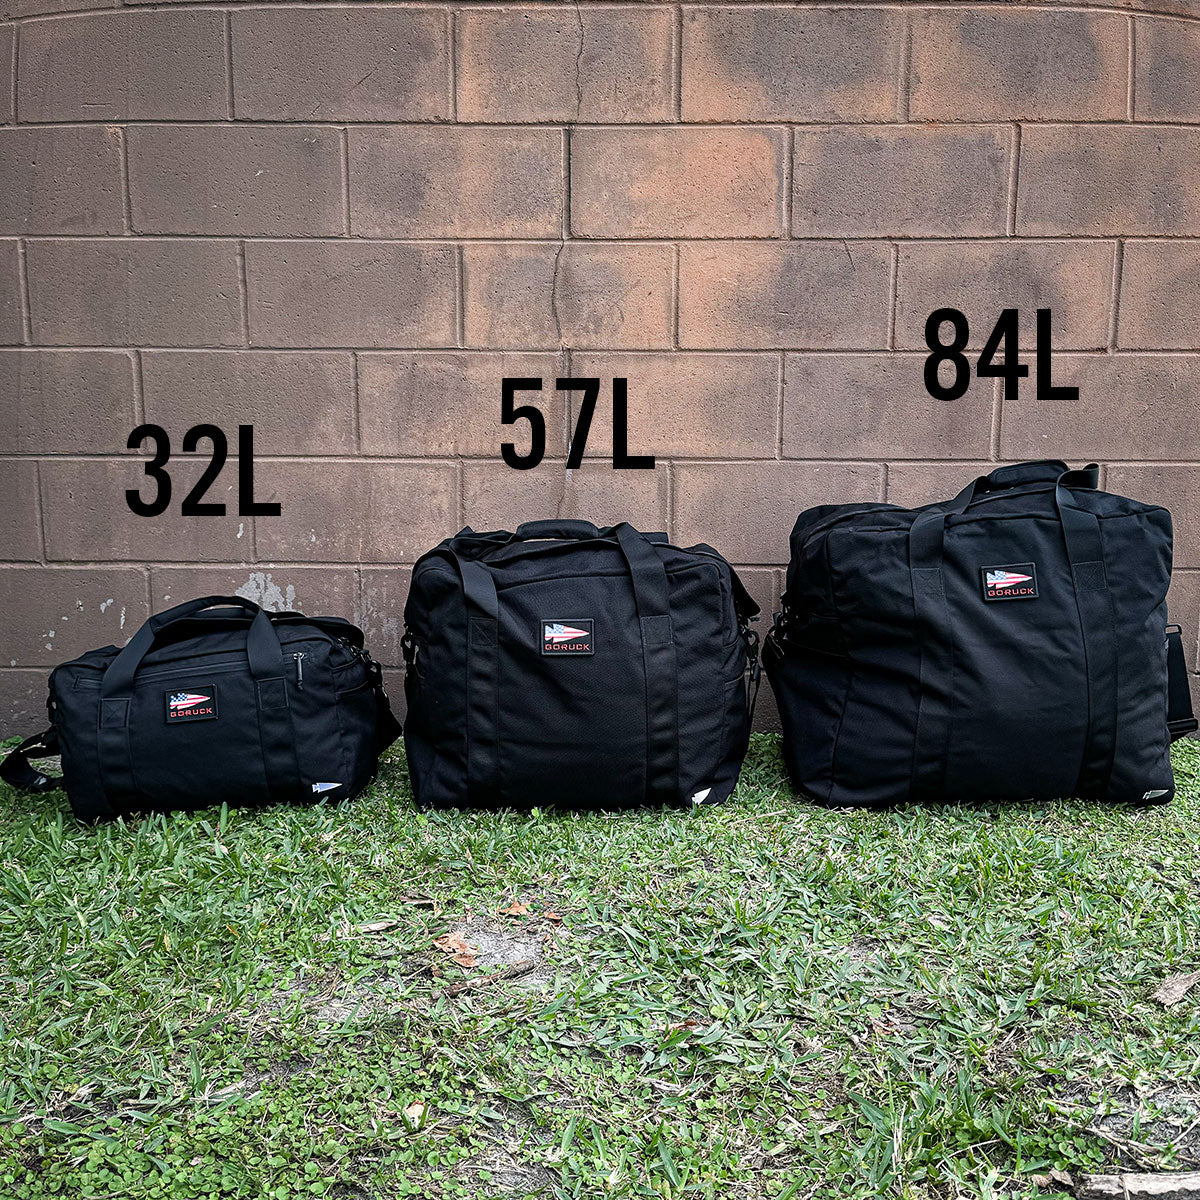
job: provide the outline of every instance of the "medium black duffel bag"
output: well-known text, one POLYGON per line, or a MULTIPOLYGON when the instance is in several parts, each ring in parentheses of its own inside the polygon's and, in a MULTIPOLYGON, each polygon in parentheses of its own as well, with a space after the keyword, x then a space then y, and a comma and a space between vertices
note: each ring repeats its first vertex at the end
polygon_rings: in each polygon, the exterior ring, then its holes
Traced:
POLYGON ((1171 572, 1171 520, 1168 510, 1096 490, 1098 468, 1069 471, 1063 462, 1043 461, 1004 467, 978 479, 952 500, 910 510, 887 504, 846 504, 809 509, 795 522, 784 604, 764 647, 764 661, 783 721, 785 759, 798 790, 829 805, 880 805, 908 800, 1055 798, 1068 796, 1125 801, 1168 801, 1174 792, 1168 742, 1194 729, 1179 632, 1166 627, 1165 599, 1171 572))
POLYGON ((716 802, 727 798, 735 785, 750 733, 746 670, 756 640, 746 624, 759 610, 726 560, 710 547, 675 548, 663 534, 642 534, 626 523, 602 530, 583 520, 550 520, 523 524, 515 533, 462 531, 417 561, 405 612, 406 695, 405 739, 414 795, 428 804, 618 806, 634 803, 716 802))
POLYGON ((358 793, 374 776, 378 755, 401 733, 382 687, 380 666, 364 651, 362 631, 343 619, 267 612, 248 600, 233 596, 196 599, 151 617, 123 649, 106 646, 57 667, 50 676, 49 730, 23 743, 0 764, 0 779, 26 791, 47 791, 64 784, 75 813, 84 820, 99 820, 134 811, 194 808, 225 802, 238 804, 344 798, 358 793), (61 753, 63 780, 46 776, 31 766, 28 758, 61 753))

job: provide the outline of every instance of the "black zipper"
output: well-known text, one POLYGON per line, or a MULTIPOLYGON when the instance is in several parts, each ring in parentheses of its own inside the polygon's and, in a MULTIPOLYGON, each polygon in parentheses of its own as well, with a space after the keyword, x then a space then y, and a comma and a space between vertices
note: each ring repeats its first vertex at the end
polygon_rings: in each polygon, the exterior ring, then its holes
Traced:
MULTIPOLYGON (((115 654, 112 658, 102 663, 73 660, 60 665, 65 668, 88 670, 104 673, 111 667, 116 658, 115 654)), ((195 659, 211 657, 219 655, 239 654, 243 656, 239 661, 245 663, 244 651, 225 649, 220 650, 197 651, 188 655, 181 660, 169 660, 176 661, 190 662, 195 659)), ((341 644, 357 657, 360 652, 348 639, 340 638, 335 640, 331 639, 325 643, 330 645, 341 644)), ((303 657, 307 657, 307 652, 294 652, 291 657, 295 658, 298 653, 303 657)), ((145 673, 139 668, 137 679, 145 677, 145 673)), ((239 665, 238 661, 232 665, 239 665)))
POLYGON ((294 652, 293 656, 296 666, 296 675, 297 687, 299 691, 304 691, 303 668, 304 652, 294 652))
MULTIPOLYGON (((139 673, 134 682, 135 688, 144 683, 156 680, 181 676, 195 676, 226 673, 240 669, 248 672, 248 667, 239 662, 215 664, 204 668, 187 667, 177 668, 170 670, 139 673)), ((75 685, 90 688, 100 688, 103 680, 78 677, 75 685)))

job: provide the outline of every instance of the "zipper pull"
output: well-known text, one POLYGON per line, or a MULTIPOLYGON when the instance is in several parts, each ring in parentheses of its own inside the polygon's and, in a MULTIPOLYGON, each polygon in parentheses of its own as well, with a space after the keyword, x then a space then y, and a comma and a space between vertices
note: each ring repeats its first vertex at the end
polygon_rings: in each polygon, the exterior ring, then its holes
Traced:
POLYGON ((297 690, 304 691, 303 670, 303 660, 306 655, 302 652, 295 652, 293 655, 296 665, 297 690))

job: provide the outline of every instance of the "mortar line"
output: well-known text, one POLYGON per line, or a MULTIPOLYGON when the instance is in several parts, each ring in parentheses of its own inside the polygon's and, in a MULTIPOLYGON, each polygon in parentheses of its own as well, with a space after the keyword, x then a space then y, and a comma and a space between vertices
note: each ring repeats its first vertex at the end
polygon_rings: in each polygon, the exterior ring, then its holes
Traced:
MULTIPOLYGON (((966 243, 1005 243, 1013 236, 1001 231, 979 234, 907 234, 892 232, 855 233, 849 230, 843 233, 803 233, 792 239, 798 242, 856 244, 888 243, 954 246, 966 243)), ((505 247, 550 247, 563 240, 562 233, 539 237, 510 238, 445 234, 429 236, 354 236, 351 240, 359 245, 435 246, 445 249, 457 244, 505 247)), ((300 234, 290 237, 232 232, 212 233, 149 233, 138 236, 140 244, 187 241, 262 243, 281 247, 318 243, 346 243, 344 233, 300 234)), ((781 240, 777 234, 725 237, 643 235, 622 237, 578 237, 581 242, 595 247, 668 246, 680 242, 734 246, 778 245, 781 240)), ((1139 232, 1025 233, 1016 235, 1022 243, 1071 242, 1109 242, 1119 235, 1130 241, 1158 241, 1196 243, 1200 238, 1197 234, 1148 229, 1139 232)), ((27 241, 77 243, 123 241, 122 233, 39 233, 22 235, 27 241)))
MULTIPOLYGON (((413 117, 400 120, 383 118, 344 118, 307 116, 292 118, 236 117, 236 124, 254 128, 365 128, 369 129, 414 128, 445 130, 451 127, 449 120, 439 117, 413 117)), ((720 130, 762 130, 785 123, 795 128, 849 130, 892 129, 898 122, 893 119, 845 120, 790 118, 693 118, 681 123, 691 128, 720 130)), ((1071 119, 1022 117, 1019 123, 1036 128, 1080 127, 1090 129, 1134 126, 1149 130, 1169 129, 1195 130, 1195 122, 1177 118, 1140 117, 1131 121, 1124 117, 1090 117, 1082 115, 1071 119)), ((562 128, 563 117, 514 121, 473 119, 457 121, 453 128, 503 132, 562 128)), ((120 118, 121 126, 202 127, 229 127, 229 117, 145 118, 120 118)), ((657 131, 675 122, 593 120, 579 123, 589 128, 615 133, 657 131)), ((85 127, 113 125, 113 117, 77 117, 30 121, 21 124, 43 128, 85 127)), ((998 119, 939 117, 935 124, 953 129, 999 129, 1014 122, 998 119)), ((171 11, 179 12, 184 6, 175 4, 171 11)), ((88 10, 93 15, 105 10, 88 10)))
MULTIPOLYGON (((138 11, 186 11, 211 10, 208 4, 193 0, 182 3, 168 3, 163 0, 149 0, 145 3, 128 2, 104 9, 82 8, 32 13, 11 18, 13 23, 23 23, 33 20, 59 20, 94 12, 112 13, 128 8, 138 11)), ((1129 6, 1108 1, 1089 5, 1076 0, 1053 4, 1054 10, 1087 14, 1098 12, 1121 17, 1128 16, 1129 6)), ((278 9, 310 9, 312 0, 281 0, 265 3, 261 0, 237 3, 237 10, 270 11, 278 9)), ((375 9, 396 7, 396 0, 323 0, 322 7, 337 9, 375 9)), ((1139 15, 1190 23, 1200 19, 1190 13, 1146 7, 1136 9, 1139 15)), ((905 11, 907 4, 892 0, 863 0, 857 7, 870 11, 905 11)), ((461 9, 502 9, 510 6, 510 0, 457 0, 461 9)), ((536 11, 555 12, 561 9, 560 0, 533 0, 522 6, 536 11)), ((814 0, 804 6, 816 10, 845 10, 845 0, 814 0)), ((608 9, 629 7, 629 0, 588 0, 589 6, 608 9)), ((1012 0, 973 0, 973 7, 1011 9, 1012 0)), ((406 6, 418 11, 438 11, 438 5, 427 0, 406 6)), ((682 0, 684 8, 709 4, 710 0, 682 0)), ((759 7, 771 7, 781 4, 781 0, 759 0, 759 7)))
POLYGON ((13 25, 13 43, 11 57, 10 104, 13 125, 19 124, 19 112, 18 108, 19 92, 18 86, 20 27, 17 23, 13 25))
POLYGON ((128 236, 133 233, 132 218, 132 209, 129 155, 126 129, 118 127, 116 132, 121 173, 122 207, 123 233, 128 236))
MULTIPOLYGON (((453 457, 446 454, 424 457, 369 453, 361 458, 349 449, 336 454, 287 454, 255 456, 255 462, 310 467, 315 465, 384 466, 450 466, 460 461, 480 465, 495 464, 497 456, 493 453, 475 453, 453 457)), ((680 465, 736 466, 750 462, 760 463, 839 464, 862 466, 879 466, 880 459, 809 453, 788 455, 777 461, 771 452, 758 452, 737 456, 676 453, 671 458, 680 465)), ((131 451, 113 450, 102 454, 38 453, 0 453, 0 462, 76 463, 97 466, 138 464, 142 459, 131 451)), ((1200 462, 1193 458, 1109 456, 1109 460, 1150 468, 1182 468, 1200 471, 1200 462)), ((924 454, 908 457, 894 452, 890 458, 907 463, 945 464, 991 461, 986 454, 961 457, 924 454)), ((566 453, 549 453, 544 460, 547 466, 563 466, 566 453)), ((607 459, 607 449, 593 448, 584 461, 607 459)), ((229 462, 236 463, 238 455, 230 453, 229 462)))
POLYGON ((560 225, 560 243, 565 241, 570 235, 571 225, 571 134, 573 127, 572 123, 562 127, 562 151, 563 204, 560 225))
POLYGON ((225 57, 226 91, 226 101, 228 112, 228 120, 235 121, 235 105, 233 71, 232 28, 232 12, 228 10, 224 14, 223 30, 225 57))
POLYGON ((134 386, 133 393, 135 426, 146 422, 146 414, 144 380, 144 369, 142 357, 143 351, 136 347, 133 351, 134 359, 134 386))
POLYGON ((342 177, 343 232, 345 237, 350 237, 352 233, 351 222, 349 146, 348 131, 347 126, 341 126, 340 141, 342 177))
POLYGON ((783 460, 784 416, 786 389, 786 351, 780 350, 777 355, 778 378, 777 385, 776 442, 776 460, 783 460))
POLYGON ((890 464, 885 461, 880 464, 882 468, 881 481, 881 485, 882 491, 880 497, 880 502, 887 502, 890 490, 890 464))
POLYGON ((49 562, 46 526, 45 505, 42 493, 42 485, 41 462, 35 461, 35 488, 37 496, 37 507, 39 538, 39 561, 43 566, 49 562))
POLYGON ((889 306, 886 345, 887 350, 892 351, 896 350, 896 325, 898 301, 898 275, 899 245, 893 242, 890 246, 889 277, 889 306))
POLYGON ((998 378, 993 381, 993 402, 991 418, 989 455, 992 462, 999 462, 1000 456, 1002 412, 1003 408, 1002 379, 998 378))
MULTIPOLYGON (((265 354, 280 352, 295 356, 349 352, 356 349, 393 355, 436 356, 455 351, 473 355, 500 355, 553 354, 561 347, 557 344, 513 344, 457 347, 448 345, 412 347, 401 344, 387 344, 364 346, 360 343, 303 347, 280 343, 262 343, 251 346, 190 343, 186 345, 143 342, 134 346, 127 340, 121 343, 45 344, 36 346, 39 354, 68 353, 86 351, 111 352, 136 348, 145 351, 180 351, 225 354, 265 354)), ((809 345, 786 346, 773 342, 758 349, 735 344, 713 347, 680 347, 678 353, 692 356, 769 355, 783 350, 790 354, 814 357, 928 357, 928 350, 915 345, 896 348, 894 352, 876 343, 833 348, 809 345)), ((1186 358, 1200 363, 1200 347, 1168 348, 1117 346, 1115 356, 1125 358, 1186 358)), ((590 344, 577 347, 580 352, 597 354, 615 353, 637 357, 673 352, 668 343, 651 347, 627 348, 590 344)), ((1056 357, 1093 357, 1105 351, 1104 346, 1088 347, 1076 345, 1055 350, 1056 357)), ((0 357, 29 347, 29 342, 0 347, 0 357)), ((973 339, 963 348, 967 353, 982 349, 982 340, 973 339)))
MULTIPOLYGON (((147 612, 152 615, 155 610, 153 600, 153 585, 151 567, 151 563, 146 563, 141 566, 147 603, 147 612)), ((126 645, 131 638, 136 629, 131 631, 129 637, 124 641, 126 645)))
POLYGON ((903 18, 903 34, 897 84, 896 105, 896 120, 905 124, 911 120, 911 70, 913 39, 912 14, 906 11, 903 18))
POLYGON ((1010 142, 1010 158, 1006 218, 1006 234, 1010 237, 1015 237, 1019 180, 1019 166, 1021 150, 1022 128, 1020 122, 1014 122, 1012 129, 1012 134, 1010 142))
POLYGON ((248 299, 248 284, 245 241, 242 239, 237 242, 237 257, 239 272, 239 286, 242 330, 245 347, 250 348, 250 333, 248 299))
POLYGON ((793 230, 794 222, 794 182, 796 130, 792 127, 785 127, 784 147, 782 213, 782 226, 784 237, 790 239, 794 236, 793 230))
POLYGON ((680 280, 681 272, 681 247, 679 243, 673 245, 671 280, 672 348, 676 350, 680 349, 680 314, 681 292, 680 280))
POLYGON ((669 540, 673 541, 675 535, 676 517, 675 506, 676 502, 675 489, 675 465, 673 459, 666 459, 664 465, 666 469, 666 514, 665 512, 667 531, 669 540))
MULTIPOLYGON (((524 355, 553 354, 562 347, 556 344, 514 344, 458 347, 449 345, 415 347, 398 344, 364 346, 360 343, 303 347, 280 343, 264 343, 247 346, 234 345, 137 343, 135 347, 127 340, 121 343, 45 344, 36 346, 39 354, 127 350, 253 354, 285 353, 294 356, 351 352, 356 349, 389 355, 436 356, 458 351, 473 355, 524 355)), ((787 346, 774 342, 758 349, 733 344, 717 347, 679 347, 681 355, 713 357, 774 354, 782 350, 790 354, 812 357, 927 357, 929 351, 917 345, 898 347, 893 351, 876 344, 832 348, 807 345, 787 346)), ((1181 358, 1194 360, 1200 365, 1200 347, 1167 348, 1118 346, 1113 353, 1120 358, 1181 358)), ((609 353, 641 357, 674 352, 667 343, 651 347, 627 348, 590 344, 577 347, 580 352, 600 355, 609 353)), ((1104 346, 1086 347, 1077 345, 1054 350, 1055 356, 1087 358, 1105 352, 1104 346)), ((0 347, 0 356, 29 348, 29 342, 0 347)), ((969 353, 981 350, 983 341, 972 338, 963 349, 969 353)))
POLYGON ((673 49, 674 97, 675 119, 678 124, 682 122, 683 47, 683 7, 680 3, 675 9, 673 27, 673 36, 675 44, 673 49))
POLYGON ((1128 18, 1127 92, 1127 120, 1131 122, 1135 121, 1136 103, 1136 32, 1137 24, 1132 13, 1128 18))
POLYGON ((1120 297, 1123 275, 1124 239, 1117 239, 1114 251, 1110 303, 1110 316, 1107 349, 1108 354, 1114 354, 1117 348, 1119 321, 1120 297))
POLYGON ((457 521, 460 529, 466 526, 465 475, 465 464, 461 458, 456 463, 456 501, 457 521))
MULTIPOLYGON (((560 431, 564 456, 569 453, 571 436, 573 429, 573 406, 575 393, 567 390, 564 394, 563 408, 560 423, 560 431)), ((556 361, 556 368, 562 378, 573 378, 573 362, 574 354, 571 348, 565 345, 560 348, 560 356, 556 361)), ((557 378, 554 385, 557 387, 557 378)))
POLYGON ((560 351, 566 346, 558 304, 558 290, 562 257, 570 234, 571 222, 571 139, 573 124, 563 125, 561 136, 561 164, 563 199, 560 223, 560 234, 553 262, 550 292, 550 306, 560 351))
POLYGON ((459 19, 459 10, 455 8, 448 11, 446 16, 448 37, 449 67, 449 107, 451 123, 457 124, 458 116, 459 64, 458 57, 458 39, 460 34, 459 19))
POLYGON ((352 370, 352 395, 351 418, 353 443, 358 454, 362 454, 361 419, 361 391, 359 373, 359 352, 356 350, 351 352, 352 370))
POLYGON ((17 251, 21 315, 22 323, 22 336, 23 344, 27 346, 33 344, 32 324, 32 313, 28 273, 27 252, 25 239, 17 239, 17 251))
POLYGON ((455 261, 455 331, 457 348, 465 348, 465 316, 466 304, 465 281, 465 249, 460 243, 456 246, 455 261))

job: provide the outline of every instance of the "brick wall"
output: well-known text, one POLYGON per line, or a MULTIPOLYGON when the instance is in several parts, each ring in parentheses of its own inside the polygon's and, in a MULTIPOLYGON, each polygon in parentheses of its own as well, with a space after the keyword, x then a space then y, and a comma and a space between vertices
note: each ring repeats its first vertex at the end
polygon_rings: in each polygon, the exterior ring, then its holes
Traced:
MULTIPOLYGON (((1047 455, 1102 460, 1109 487, 1172 504, 1178 518, 1173 616, 1184 623, 1194 670, 1200 602, 1200 11, 1191 0, 1101 6, 562 4, 106 6, 96 0, 1 0, 0 10, 0 561, 0 733, 38 726, 47 667, 90 646, 128 637, 149 611, 200 593, 235 590, 278 604, 359 615, 379 653, 396 664, 408 563, 462 523, 491 528, 558 513, 669 529, 676 541, 710 540, 741 566, 768 611, 777 603, 788 530, 798 510, 818 502, 942 497, 996 462, 1047 455), (259 496, 282 502, 282 518, 181 519, 177 508, 201 464, 176 459, 173 516, 137 519, 122 499, 140 476, 124 442, 138 421, 161 422, 176 441, 197 421, 256 425, 259 496), (570 405, 548 390, 548 461, 526 473, 500 463, 499 390, 502 375, 628 375, 632 451, 658 455, 657 471, 616 473, 599 457, 564 476, 570 405), (1079 384, 1079 403, 1037 402, 1030 380, 1012 404, 986 379, 953 404, 930 400, 922 385, 924 317, 945 304, 968 314, 976 348, 1003 306, 1021 308, 1027 347, 1035 307, 1054 309, 1057 382, 1079 384)), ((236 499, 232 463, 208 499, 236 499)), ((590 449, 605 447, 608 422, 598 418, 590 449)))

